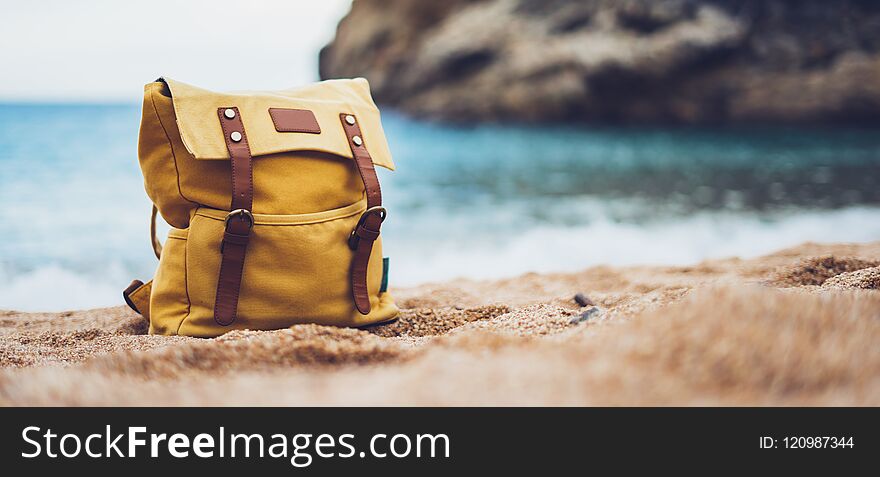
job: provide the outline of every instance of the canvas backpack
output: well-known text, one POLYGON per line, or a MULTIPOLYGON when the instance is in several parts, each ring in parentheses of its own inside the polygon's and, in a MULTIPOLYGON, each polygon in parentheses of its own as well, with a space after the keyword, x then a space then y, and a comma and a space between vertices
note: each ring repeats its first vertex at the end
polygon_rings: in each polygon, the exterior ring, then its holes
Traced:
POLYGON ((154 251, 160 262, 152 282, 135 281, 122 293, 129 306, 149 319, 151 334, 214 337, 233 329, 277 329, 303 323, 345 326, 359 326, 393 320, 399 312, 387 290, 387 260, 383 260, 380 227, 386 215, 374 164, 393 171, 394 167, 378 112, 365 79, 326 81, 299 88, 277 91, 217 93, 165 78, 146 84, 138 149, 146 192, 154 204, 151 231, 154 251), (172 227, 163 246, 156 237, 156 212, 172 227))

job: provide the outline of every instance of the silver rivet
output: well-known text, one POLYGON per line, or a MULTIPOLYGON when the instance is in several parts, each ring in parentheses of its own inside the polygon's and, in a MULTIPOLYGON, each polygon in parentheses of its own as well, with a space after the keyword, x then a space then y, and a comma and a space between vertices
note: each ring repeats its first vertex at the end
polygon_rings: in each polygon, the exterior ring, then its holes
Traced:
POLYGON ((225 117, 229 119, 231 119, 235 118, 236 113, 235 112, 233 109, 225 109, 224 114, 225 117))
POLYGON ((349 124, 350 125, 354 125, 356 121, 353 115, 346 115, 345 118, 345 122, 349 124))
POLYGON ((357 146, 361 146, 363 143, 361 137, 356 135, 352 137, 352 142, 357 146))
POLYGON ((238 142, 242 140, 242 135, 239 131, 235 131, 230 134, 230 139, 234 142, 238 142))

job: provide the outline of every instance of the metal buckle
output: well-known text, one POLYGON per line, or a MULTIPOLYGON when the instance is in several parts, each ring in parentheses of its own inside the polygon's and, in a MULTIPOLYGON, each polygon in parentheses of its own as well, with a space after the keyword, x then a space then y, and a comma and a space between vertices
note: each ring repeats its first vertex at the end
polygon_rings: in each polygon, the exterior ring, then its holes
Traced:
POLYGON ((387 216, 387 210, 381 206, 375 206, 366 210, 359 219, 357 224, 350 234, 348 242, 351 249, 356 250, 359 244, 360 238, 357 234, 357 230, 362 226, 368 215, 375 213, 378 213, 380 218, 380 224, 384 221, 387 216))
MULTIPOLYGON (((248 224, 248 230, 245 236, 249 236, 250 232, 254 225, 254 219, 253 215, 249 210, 243 209, 235 209, 227 214, 224 223, 225 231, 229 232, 228 231, 230 219, 236 216, 241 218, 240 220, 247 218, 248 224)), ((223 254, 225 247, 225 243, 226 241, 224 237, 220 244, 220 250, 223 254)), ((240 235, 238 234, 232 234, 235 235, 240 235)))
POLYGON ((228 228, 230 219, 234 217, 234 216, 238 216, 242 218, 241 220, 244 220, 245 216, 248 220, 248 226, 249 230, 253 228, 255 220, 253 214, 249 210, 245 209, 236 209, 228 213, 224 222, 225 228, 229 229, 228 228))

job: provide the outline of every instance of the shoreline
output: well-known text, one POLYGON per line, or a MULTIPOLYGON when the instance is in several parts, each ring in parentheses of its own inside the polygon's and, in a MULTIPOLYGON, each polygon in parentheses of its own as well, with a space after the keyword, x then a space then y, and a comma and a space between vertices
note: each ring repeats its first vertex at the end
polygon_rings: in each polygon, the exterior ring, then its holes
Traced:
POLYGON ((502 280, 461 280, 392 290, 403 312, 397 322, 361 330, 302 324, 280 331, 236 331, 214 339, 146 335, 146 322, 125 307, 54 313, 0 312, 0 405, 645 405, 880 405, 880 267, 880 242, 862 244, 804 244, 757 258, 708 260, 692 266, 598 266, 574 273, 527 274, 502 280), (580 318, 589 307, 579 307, 571 297, 584 292, 600 309, 580 318))

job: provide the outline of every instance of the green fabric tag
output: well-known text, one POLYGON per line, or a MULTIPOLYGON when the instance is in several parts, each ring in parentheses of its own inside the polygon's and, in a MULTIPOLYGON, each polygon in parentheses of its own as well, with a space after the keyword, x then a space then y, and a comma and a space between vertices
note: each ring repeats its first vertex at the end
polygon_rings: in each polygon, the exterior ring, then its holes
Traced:
POLYGON ((387 292, 388 283, 389 261, 389 257, 383 257, 383 271, 381 283, 379 292, 387 292))

